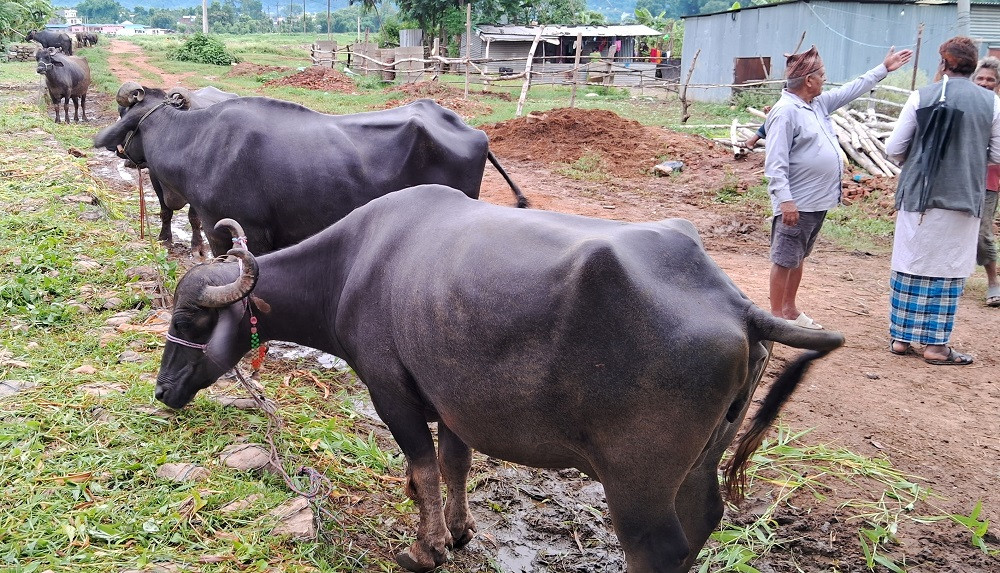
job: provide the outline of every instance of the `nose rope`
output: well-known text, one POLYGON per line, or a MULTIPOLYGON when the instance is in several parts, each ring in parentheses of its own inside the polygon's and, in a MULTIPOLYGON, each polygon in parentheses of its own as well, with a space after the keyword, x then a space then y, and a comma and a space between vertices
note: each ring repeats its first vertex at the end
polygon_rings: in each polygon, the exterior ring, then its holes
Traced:
POLYGON ((135 128, 127 133, 124 143, 117 146, 117 152, 122 156, 138 166, 140 164, 134 160, 128 155, 126 150, 134 135, 138 130, 144 120, 155 111, 169 104, 166 100, 147 111, 136 124, 135 128))
POLYGON ((166 339, 171 342, 184 346, 201 350, 202 352, 206 352, 208 344, 204 344, 194 343, 177 337, 172 335, 168 332, 166 335, 166 339))

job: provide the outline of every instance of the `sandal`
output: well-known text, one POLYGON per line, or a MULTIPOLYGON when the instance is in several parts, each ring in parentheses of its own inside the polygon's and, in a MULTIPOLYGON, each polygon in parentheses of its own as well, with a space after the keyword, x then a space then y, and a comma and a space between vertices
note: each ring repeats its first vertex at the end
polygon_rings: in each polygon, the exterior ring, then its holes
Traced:
POLYGON ((990 307, 996 307, 1000 306, 1000 286, 989 287, 988 289, 985 301, 986 305, 990 307))
POLYGON ((973 357, 956 351, 950 347, 948 349, 948 356, 945 358, 936 359, 928 358, 924 358, 925 362, 934 365, 968 365, 973 363, 973 357))
POLYGON ((889 350, 892 354, 902 356, 909 355, 913 355, 917 354, 915 349, 910 343, 902 341, 896 340, 891 340, 889 346, 889 350), (895 343, 906 344, 905 350, 901 351, 897 351, 895 348, 895 343))
POLYGON ((823 329, 822 325, 816 322, 810 317, 804 313, 800 313, 796 319, 786 319, 788 323, 792 325, 815 330, 823 329))

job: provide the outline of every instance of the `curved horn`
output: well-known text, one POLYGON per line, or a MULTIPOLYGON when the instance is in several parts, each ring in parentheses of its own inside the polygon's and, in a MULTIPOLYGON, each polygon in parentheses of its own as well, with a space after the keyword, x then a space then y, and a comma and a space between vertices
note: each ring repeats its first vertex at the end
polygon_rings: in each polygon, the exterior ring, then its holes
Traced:
POLYGON ((188 89, 178 86, 173 88, 172 88, 166 92, 166 99, 169 104, 176 108, 184 110, 191 108, 192 93, 188 89))
POLYGON ((223 218, 218 221, 215 226, 215 230, 221 230, 224 228, 228 230, 232 236, 234 240, 244 236, 245 234, 240 224, 232 218, 223 218))
POLYGON ((119 89, 116 98, 117 103, 123 107, 129 107, 143 100, 145 94, 144 89, 141 85, 135 82, 125 82, 119 89))
POLYGON ((254 256, 244 249, 235 248, 228 251, 227 255, 231 255, 242 261, 242 274, 231 284, 220 286, 206 286, 197 304, 204 307, 215 308, 226 306, 235 303, 249 294, 255 287, 258 277, 259 268, 254 256))

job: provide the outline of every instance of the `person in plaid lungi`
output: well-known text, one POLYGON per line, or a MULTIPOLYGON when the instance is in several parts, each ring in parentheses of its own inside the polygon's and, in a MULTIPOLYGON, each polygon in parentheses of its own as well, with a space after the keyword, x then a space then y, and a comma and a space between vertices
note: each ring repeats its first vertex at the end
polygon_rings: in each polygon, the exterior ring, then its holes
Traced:
POLYGON ((897 125, 886 144, 886 152, 890 159, 902 164, 896 192, 896 219, 891 268, 889 350, 896 355, 916 353, 915 344, 924 344, 922 356, 927 363, 939 365, 965 365, 973 363, 973 357, 954 350, 949 344, 955 317, 966 279, 975 269, 979 227, 984 201, 984 186, 987 163, 1000 163, 1000 97, 976 85, 970 79, 978 64, 978 48, 969 37, 955 37, 940 45, 939 81, 914 92, 903 107, 897 125), (950 108, 946 115, 949 123, 936 124, 933 118, 942 107, 950 108))

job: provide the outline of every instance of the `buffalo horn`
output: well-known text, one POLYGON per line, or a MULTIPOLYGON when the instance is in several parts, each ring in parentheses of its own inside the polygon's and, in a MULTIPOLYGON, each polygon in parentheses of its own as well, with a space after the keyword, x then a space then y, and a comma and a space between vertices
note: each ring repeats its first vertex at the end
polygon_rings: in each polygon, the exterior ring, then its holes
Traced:
POLYGON ((170 89, 166 94, 166 98, 169 104, 178 109, 186 110, 190 108, 192 95, 190 91, 185 88, 179 86, 170 89))
POLYGON ((127 82, 122 85, 118 91, 116 98, 117 103, 123 107, 130 107, 143 100, 145 94, 144 89, 141 85, 135 82, 127 82))
POLYGON ((258 276, 258 265, 252 254, 241 248, 229 249, 227 255, 234 256, 242 262, 242 273, 233 283, 221 286, 206 286, 198 302, 200 306, 211 308, 223 307, 237 302, 249 294, 255 286, 258 276))
POLYGON ((244 232, 240 224, 232 218, 223 218, 218 221, 215 226, 215 230, 221 231, 223 229, 228 230, 234 239, 238 239, 244 236, 244 232))

